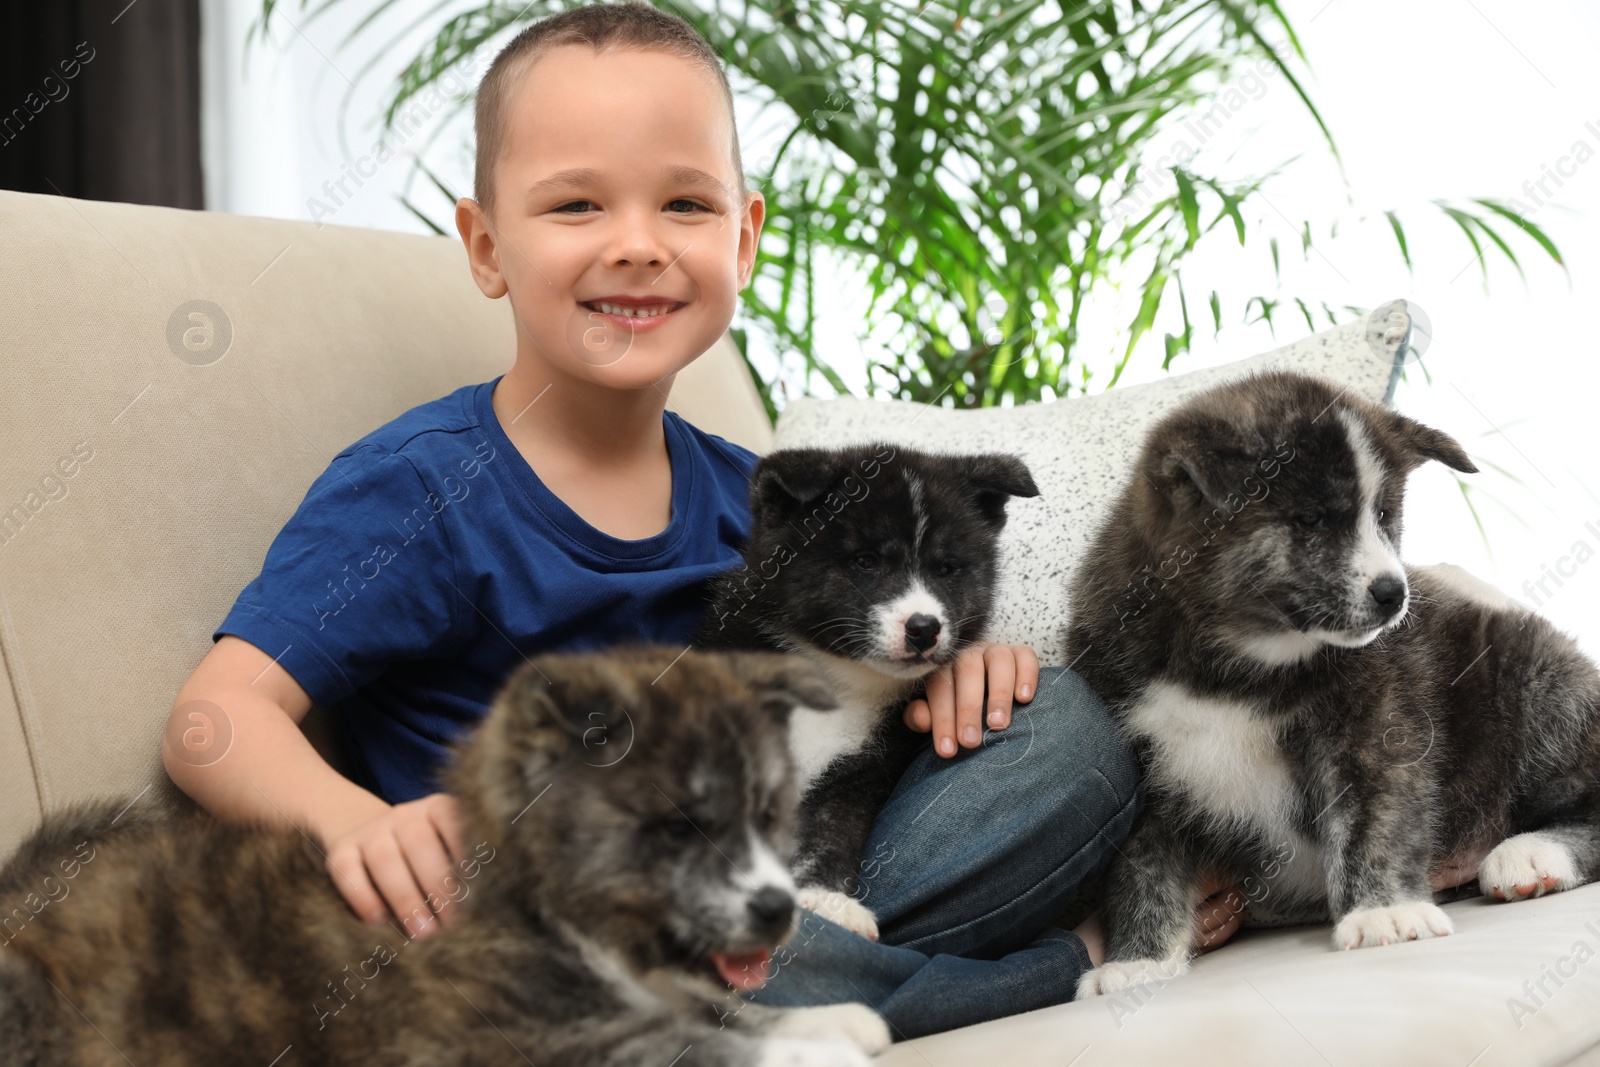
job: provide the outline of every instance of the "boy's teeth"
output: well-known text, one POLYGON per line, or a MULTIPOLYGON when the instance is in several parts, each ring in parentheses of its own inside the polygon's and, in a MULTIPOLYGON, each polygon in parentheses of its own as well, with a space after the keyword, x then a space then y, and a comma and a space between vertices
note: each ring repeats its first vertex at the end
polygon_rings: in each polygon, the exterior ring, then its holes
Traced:
POLYGON ((672 309, 673 305, 663 305, 645 308, 624 307, 603 302, 597 302, 596 306, 604 313, 634 317, 652 317, 663 314, 672 309))

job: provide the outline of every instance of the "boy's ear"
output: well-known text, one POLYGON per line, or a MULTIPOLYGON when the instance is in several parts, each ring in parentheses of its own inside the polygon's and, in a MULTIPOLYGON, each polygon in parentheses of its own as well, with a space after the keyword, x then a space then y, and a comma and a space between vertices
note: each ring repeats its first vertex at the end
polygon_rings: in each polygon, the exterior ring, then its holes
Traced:
POLYGON ((738 289, 742 290, 749 284, 753 273, 756 253, 765 216, 765 203, 761 192, 752 191, 738 212, 741 231, 738 255, 739 269, 738 289))
POLYGON ((471 198, 464 197, 457 200, 455 216, 457 229, 465 246, 469 265, 474 281, 487 298, 494 299, 506 295, 508 288, 500 269, 498 250, 491 225, 478 202, 471 198))

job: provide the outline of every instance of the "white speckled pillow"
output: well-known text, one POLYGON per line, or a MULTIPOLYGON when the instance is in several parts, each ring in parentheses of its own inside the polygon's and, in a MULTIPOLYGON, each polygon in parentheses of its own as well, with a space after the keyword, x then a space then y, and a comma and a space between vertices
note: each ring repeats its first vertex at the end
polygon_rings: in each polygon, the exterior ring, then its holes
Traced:
POLYGON ((1001 544, 1003 565, 990 639, 1032 646, 1046 665, 1059 659, 1057 644, 1067 615, 1067 586, 1071 570, 1133 465, 1147 428, 1163 413, 1197 391, 1256 370, 1285 369, 1320 375, 1347 385, 1352 393, 1377 401, 1388 401, 1410 338, 1410 323, 1401 300, 1376 310, 1365 322, 1352 322, 1249 359, 1092 396, 1015 407, 957 411, 915 403, 847 398, 798 400, 787 407, 777 424, 775 447, 827 447, 884 440, 927 451, 950 453, 1011 452, 1025 459, 1042 493, 1038 498, 1011 500, 1001 544), (1369 337, 1369 322, 1379 331, 1369 337))

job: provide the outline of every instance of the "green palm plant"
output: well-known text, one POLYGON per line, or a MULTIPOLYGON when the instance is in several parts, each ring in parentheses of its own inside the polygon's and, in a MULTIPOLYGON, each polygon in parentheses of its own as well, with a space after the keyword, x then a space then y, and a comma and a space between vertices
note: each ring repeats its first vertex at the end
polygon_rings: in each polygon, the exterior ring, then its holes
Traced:
MULTIPOLYGON (((1185 285, 1182 264, 1202 244, 1228 237, 1250 241, 1244 213, 1275 173, 1230 183, 1179 165, 1170 167, 1171 190, 1150 196, 1168 177, 1149 157, 1151 145, 1171 124, 1203 113, 1247 64, 1267 63, 1292 88, 1338 162, 1335 141, 1293 67, 1305 61, 1299 39, 1275 0, 807 0, 680 0, 662 5, 695 25, 721 55, 737 88, 756 95, 790 127, 771 157, 746 161, 749 177, 766 196, 768 213, 754 284, 743 292, 744 324, 733 331, 750 362, 749 327, 760 330, 783 359, 800 361, 805 379, 848 393, 841 361, 818 349, 819 282, 835 262, 859 274, 871 299, 863 329, 890 355, 867 369, 869 393, 971 407, 1055 397, 1086 386, 1096 366, 1117 378, 1133 357, 1151 347, 1158 318, 1179 323, 1159 347, 1164 367, 1191 348, 1202 298, 1215 333, 1229 320, 1273 322, 1273 315, 1298 310, 1312 330, 1366 310, 1280 292, 1245 296, 1185 285), (1081 322, 1095 295, 1136 286, 1140 300, 1117 352, 1086 352, 1081 322)), ((411 58, 388 97, 384 126, 455 64, 504 32, 582 0, 537 0, 527 5, 491 2, 444 17, 433 41, 411 58)), ((1559 263, 1559 251, 1543 232, 1505 203, 1479 199, 1464 206, 1439 204, 1479 254, 1504 255, 1521 270, 1507 235, 1530 240, 1559 263)), ((344 41, 375 31, 397 0, 367 0, 368 9, 344 41)), ((1409 268, 1412 254, 1399 215, 1387 212, 1399 252, 1409 268)), ((345 0, 300 0, 308 23, 345 0)), ((417 161, 416 167, 451 202, 456 193, 417 161)), ((772 382, 750 368, 775 418, 772 382)), ((1314 226, 1301 225, 1301 254, 1312 253, 1314 226)), ((263 0, 262 32, 283 0, 263 0)), ((406 197, 406 206, 439 233, 427 210, 406 197)), ((1259 238, 1278 265, 1278 241, 1259 238)))

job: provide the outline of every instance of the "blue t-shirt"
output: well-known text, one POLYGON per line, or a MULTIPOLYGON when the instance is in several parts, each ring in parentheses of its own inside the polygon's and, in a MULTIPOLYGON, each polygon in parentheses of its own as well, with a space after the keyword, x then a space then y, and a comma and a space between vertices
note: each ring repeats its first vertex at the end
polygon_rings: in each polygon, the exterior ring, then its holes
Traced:
POLYGON ((260 575, 245 588, 212 638, 233 634, 276 658, 318 705, 336 709, 356 781, 393 804, 436 792, 446 745, 480 720, 504 680, 528 655, 553 650, 583 650, 630 642, 688 643, 701 614, 706 580, 736 564, 748 535, 752 453, 664 412, 664 426, 672 473, 671 520, 662 533, 636 541, 616 538, 594 528, 545 487, 505 434, 490 402, 498 377, 413 409, 346 448, 318 478, 268 550, 260 575))

